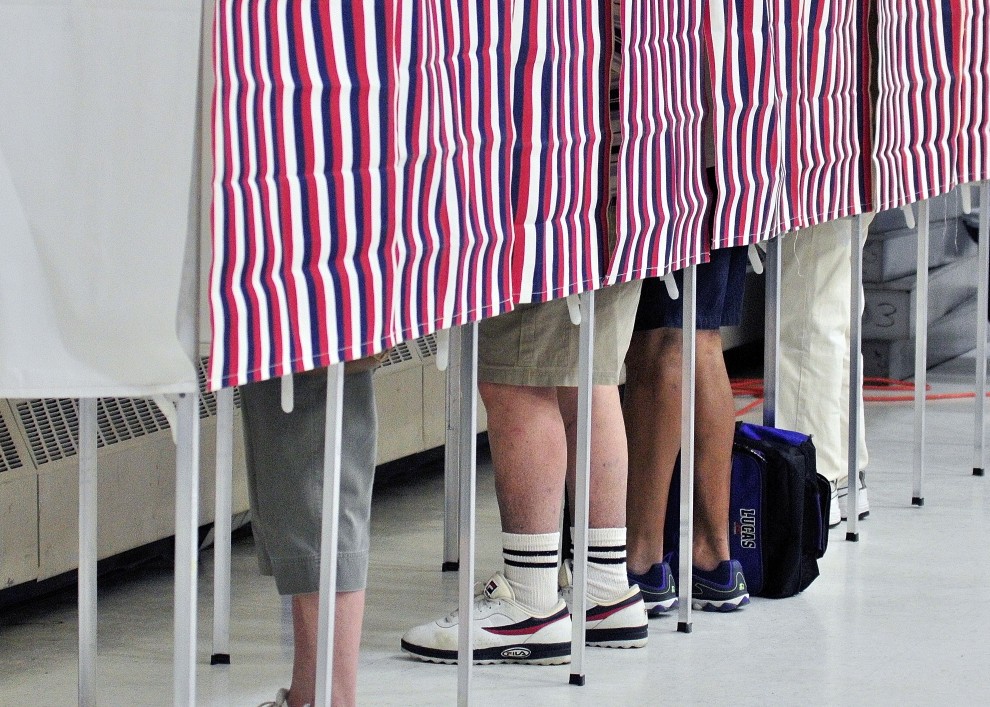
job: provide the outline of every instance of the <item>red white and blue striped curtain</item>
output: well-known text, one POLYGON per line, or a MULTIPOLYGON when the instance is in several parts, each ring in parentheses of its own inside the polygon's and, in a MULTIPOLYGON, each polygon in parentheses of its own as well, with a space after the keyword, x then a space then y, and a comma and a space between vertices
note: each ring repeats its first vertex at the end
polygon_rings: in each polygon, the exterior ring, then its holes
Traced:
POLYGON ((707 20, 700 0, 671 3, 658 0, 620 0, 622 43, 619 81, 619 129, 622 135, 616 178, 616 244, 607 278, 608 284, 659 275, 707 260, 709 240, 705 216, 708 199, 705 188, 702 119, 706 104, 702 74, 711 68, 704 61, 704 24, 707 20))
POLYGON ((772 1, 737 2, 733 0, 713 0, 709 4, 712 43, 716 172, 718 191, 713 232, 713 248, 750 244, 777 235, 777 213, 783 181, 782 177, 783 163, 779 109, 777 96, 779 63, 777 59, 775 7, 772 1))
POLYGON ((511 127, 506 88, 509 79, 508 6, 500 2, 449 3, 439 0, 346 0, 339 3, 296 0, 221 0, 216 17, 214 260, 211 283, 213 338, 210 372, 211 388, 255 381, 365 356, 403 340, 502 311, 514 301, 508 249, 511 226, 506 174, 511 127))
POLYGON ((717 172, 719 190, 713 247, 743 245, 869 209, 869 183, 864 156, 869 144, 864 60, 867 39, 863 26, 864 5, 858 1, 774 0, 741 3, 728 1, 709 3, 714 58, 717 172))
POLYGON ((864 144, 867 127, 863 112, 868 95, 863 64, 866 36, 862 2, 850 0, 775 0, 775 53, 778 64, 777 105, 783 180, 775 229, 777 233, 808 227, 869 210, 864 144))
POLYGON ((953 115, 957 121, 954 163, 956 167, 955 180, 960 184, 990 179, 990 4, 985 0, 955 0, 950 4, 952 38, 951 45, 953 60, 953 115))
POLYGON ((607 97, 611 30, 611 13, 606 2, 597 0, 517 0, 513 1, 512 52, 512 110, 515 135, 512 152, 511 192, 514 224, 512 250, 513 279, 518 302, 540 302, 600 287, 604 273, 609 146, 607 97))
POLYGON ((953 4, 958 8, 959 0, 944 4, 942 0, 876 0, 877 20, 875 135, 873 162, 877 210, 886 210, 945 193, 956 184, 955 154, 959 120, 954 116, 951 46, 948 31, 951 12, 946 9, 953 4))
POLYGON ((395 50, 400 84, 395 103, 396 142, 400 165, 391 205, 399 211, 395 244, 396 285, 392 293, 396 340, 409 339, 500 313, 512 306, 514 295, 508 251, 512 234, 509 173, 512 124, 509 101, 511 3, 506 0, 478 0, 452 3, 447 0, 399 0, 396 4, 395 50))
POLYGON ((211 309, 213 340, 210 370, 210 387, 239 384, 315 368, 374 353, 390 341, 391 301, 387 291, 391 252, 389 220, 396 191, 396 158, 389 107, 395 87, 395 66, 387 52, 376 51, 392 34, 391 4, 372 2, 313 3, 294 0, 221 0, 216 14, 214 130, 215 153, 213 266, 211 276, 211 309))

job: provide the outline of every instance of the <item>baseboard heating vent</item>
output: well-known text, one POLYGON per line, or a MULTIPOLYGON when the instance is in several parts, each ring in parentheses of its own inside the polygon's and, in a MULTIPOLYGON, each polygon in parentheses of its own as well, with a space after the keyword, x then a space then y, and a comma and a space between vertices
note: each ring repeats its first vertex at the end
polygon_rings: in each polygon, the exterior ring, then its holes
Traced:
POLYGON ((431 334, 416 340, 416 344, 421 358, 424 359, 436 356, 437 349, 436 338, 436 334, 431 334))
POLYGON ((23 464, 18 453, 12 437, 4 419, 0 416, 0 473, 11 470, 23 467, 23 464))

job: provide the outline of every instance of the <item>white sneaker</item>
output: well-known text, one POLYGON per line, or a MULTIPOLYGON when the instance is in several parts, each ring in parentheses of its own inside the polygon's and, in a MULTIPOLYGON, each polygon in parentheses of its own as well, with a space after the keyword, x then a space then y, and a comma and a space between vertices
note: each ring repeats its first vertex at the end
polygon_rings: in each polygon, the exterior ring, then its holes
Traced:
MULTIPOLYGON (((545 615, 534 615, 517 603, 511 586, 501 573, 495 573, 487 583, 481 595, 476 597, 473 609, 473 660, 477 664, 514 663, 553 665, 569 663, 571 652, 571 618, 566 606, 562 600, 545 615)), ((458 614, 456 610, 448 616, 410 629, 401 640, 401 649, 419 660, 438 663, 458 663, 458 614)))
MULTIPOLYGON (((586 645, 611 648, 637 648, 645 646, 648 642, 648 618, 642 594, 638 586, 633 586, 612 602, 600 604, 594 604, 587 600, 585 637, 586 645)), ((565 560, 560 567, 558 579, 561 597, 569 608, 572 604, 573 588, 571 560, 565 560)))
POLYGON ((829 528, 833 528, 839 525, 841 521, 844 517, 840 508, 839 498, 838 481, 830 481, 830 494, 829 515, 828 524, 829 528))
MULTIPOLYGON (((858 475, 857 506, 858 519, 862 520, 869 516, 870 510, 865 479, 865 471, 861 470, 858 475)), ((848 486, 843 486, 838 489, 838 497, 841 509, 841 519, 846 520, 848 516, 848 486)))

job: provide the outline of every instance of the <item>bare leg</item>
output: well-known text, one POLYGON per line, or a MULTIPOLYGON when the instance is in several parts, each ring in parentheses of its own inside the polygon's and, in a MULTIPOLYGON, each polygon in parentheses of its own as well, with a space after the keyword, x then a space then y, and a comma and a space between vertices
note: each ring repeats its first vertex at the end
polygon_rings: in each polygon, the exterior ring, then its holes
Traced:
POLYGON ((731 388, 724 362, 721 337, 718 330, 697 332, 696 421, 698 433, 696 437, 696 492, 694 518, 693 564, 701 570, 713 570, 721 561, 729 559, 728 535, 732 445, 734 433, 735 415, 731 388))
POLYGON ((680 447, 681 340, 680 329, 658 329, 634 333, 626 358, 627 375, 624 394, 623 409, 629 448, 629 461, 627 507, 627 560, 629 571, 641 575, 663 558, 663 530, 674 463, 680 447))
MULTIPOLYGON (((357 671, 365 597, 365 590, 336 593, 333 664, 332 704, 336 707, 349 707, 356 704, 357 671)), ((290 707, 315 704, 315 691, 319 596, 318 592, 293 596, 292 603, 294 646, 293 674, 289 697, 290 707)))
MULTIPOLYGON (((627 497, 628 531, 628 563, 631 572, 642 574, 662 559, 664 522, 674 461, 680 446, 681 360, 681 332, 672 328, 635 333, 627 358, 627 377, 624 408, 630 452, 629 487, 632 492, 627 497)), ((734 411, 731 388, 725 368, 719 332, 697 331, 696 414, 696 484, 693 564, 703 570, 714 569, 720 561, 728 559, 728 515, 734 411)))
POLYGON ((503 532, 524 534, 558 532, 567 453, 563 425, 558 407, 556 389, 551 387, 535 387, 480 383, 478 387, 488 413, 488 431, 495 471, 496 490, 503 532))
MULTIPOLYGON (((621 404, 616 386, 598 385, 593 388, 591 420, 591 465, 589 507, 589 525, 593 528, 621 528, 626 526, 626 510, 625 506, 628 458, 621 404)), ((558 399, 567 437, 567 485, 570 507, 574 507, 575 458, 577 415, 577 388, 558 388, 558 399)))

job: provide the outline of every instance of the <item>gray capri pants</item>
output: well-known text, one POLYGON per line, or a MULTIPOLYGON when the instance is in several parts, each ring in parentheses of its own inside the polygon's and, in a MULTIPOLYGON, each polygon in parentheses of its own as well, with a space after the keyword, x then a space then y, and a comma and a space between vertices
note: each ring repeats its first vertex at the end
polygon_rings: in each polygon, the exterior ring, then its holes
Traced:
MULTIPOLYGON (((312 593, 319 590, 320 547, 327 371, 323 369, 294 376, 294 410, 287 414, 281 408, 280 381, 276 379, 241 387, 241 401, 252 524, 261 574, 274 577, 279 595, 312 593)), ((377 422, 371 370, 344 375, 337 592, 357 591, 366 588, 370 538, 370 511, 376 456, 377 422)))

